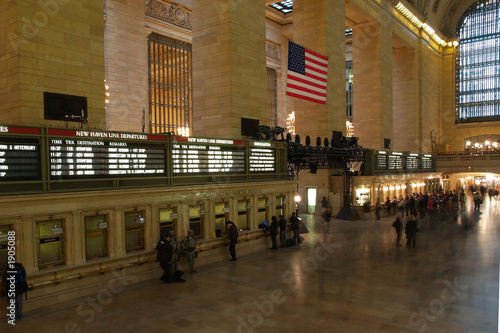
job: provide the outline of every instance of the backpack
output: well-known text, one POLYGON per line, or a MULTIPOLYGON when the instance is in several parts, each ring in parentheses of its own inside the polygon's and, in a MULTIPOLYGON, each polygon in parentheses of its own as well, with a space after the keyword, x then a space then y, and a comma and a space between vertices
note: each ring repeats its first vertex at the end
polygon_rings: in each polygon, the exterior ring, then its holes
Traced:
POLYGON ((25 272, 24 267, 20 264, 16 266, 15 280, 16 290, 16 294, 21 294, 24 292, 27 300, 27 295, 26 293, 29 288, 28 289, 28 284, 25 278, 25 272))

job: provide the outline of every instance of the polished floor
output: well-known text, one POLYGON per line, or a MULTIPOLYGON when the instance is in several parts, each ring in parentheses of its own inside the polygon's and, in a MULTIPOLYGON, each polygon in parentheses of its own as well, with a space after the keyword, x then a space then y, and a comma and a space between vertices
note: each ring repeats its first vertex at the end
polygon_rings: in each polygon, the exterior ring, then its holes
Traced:
POLYGON ((416 248, 396 247, 392 216, 378 221, 350 221, 332 220, 330 234, 325 235, 318 217, 302 216, 310 230, 303 244, 274 251, 269 250, 238 258, 237 262, 226 262, 211 266, 198 268, 198 274, 187 275, 185 283, 162 284, 159 279, 138 285, 116 286, 110 298, 102 296, 101 303, 85 303, 84 299, 25 313, 22 320, 17 321, 15 328, 0 322, 0 331, 46 332, 350 332, 372 333, 379 332, 441 332, 464 333, 498 332, 499 294, 500 201, 487 199, 478 214, 470 207, 457 222, 421 220, 416 248))

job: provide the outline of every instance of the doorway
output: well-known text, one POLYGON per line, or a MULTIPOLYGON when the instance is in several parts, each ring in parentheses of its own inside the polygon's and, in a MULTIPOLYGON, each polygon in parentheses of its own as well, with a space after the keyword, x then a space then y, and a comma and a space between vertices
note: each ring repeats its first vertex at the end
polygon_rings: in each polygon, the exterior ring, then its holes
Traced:
POLYGON ((307 202, 306 207, 306 213, 313 214, 314 214, 316 210, 317 192, 317 188, 306 188, 306 198, 307 202))

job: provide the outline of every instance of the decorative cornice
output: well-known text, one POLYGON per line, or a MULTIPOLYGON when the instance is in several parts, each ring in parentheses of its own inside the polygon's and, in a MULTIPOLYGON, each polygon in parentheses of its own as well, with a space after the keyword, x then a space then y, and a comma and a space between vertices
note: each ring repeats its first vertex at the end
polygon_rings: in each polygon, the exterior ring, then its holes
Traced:
POLYGON ((163 0, 146 0, 146 7, 145 11, 146 15, 157 20, 167 22, 185 29, 192 30, 191 19, 192 21, 192 14, 190 9, 182 5, 175 3, 163 0))

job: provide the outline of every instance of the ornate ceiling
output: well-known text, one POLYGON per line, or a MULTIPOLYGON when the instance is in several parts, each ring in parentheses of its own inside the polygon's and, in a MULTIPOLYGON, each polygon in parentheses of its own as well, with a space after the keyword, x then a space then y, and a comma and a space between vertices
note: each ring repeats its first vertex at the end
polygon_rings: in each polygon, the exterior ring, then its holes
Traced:
MULTIPOLYGON (((400 2, 418 16, 422 22, 426 22, 439 31, 446 37, 451 38, 455 37, 455 30, 460 19, 463 14, 476 0, 383 0, 388 4, 395 7, 400 2)), ((367 14, 361 11, 355 3, 375 1, 376 0, 346 0, 346 29, 350 28, 354 25, 364 23, 370 20, 367 14)), ((280 23, 285 24, 293 22, 293 11, 285 14, 269 6, 279 1, 273 0, 266 0, 266 4, 268 11, 275 12, 275 17, 279 19, 280 23)))

